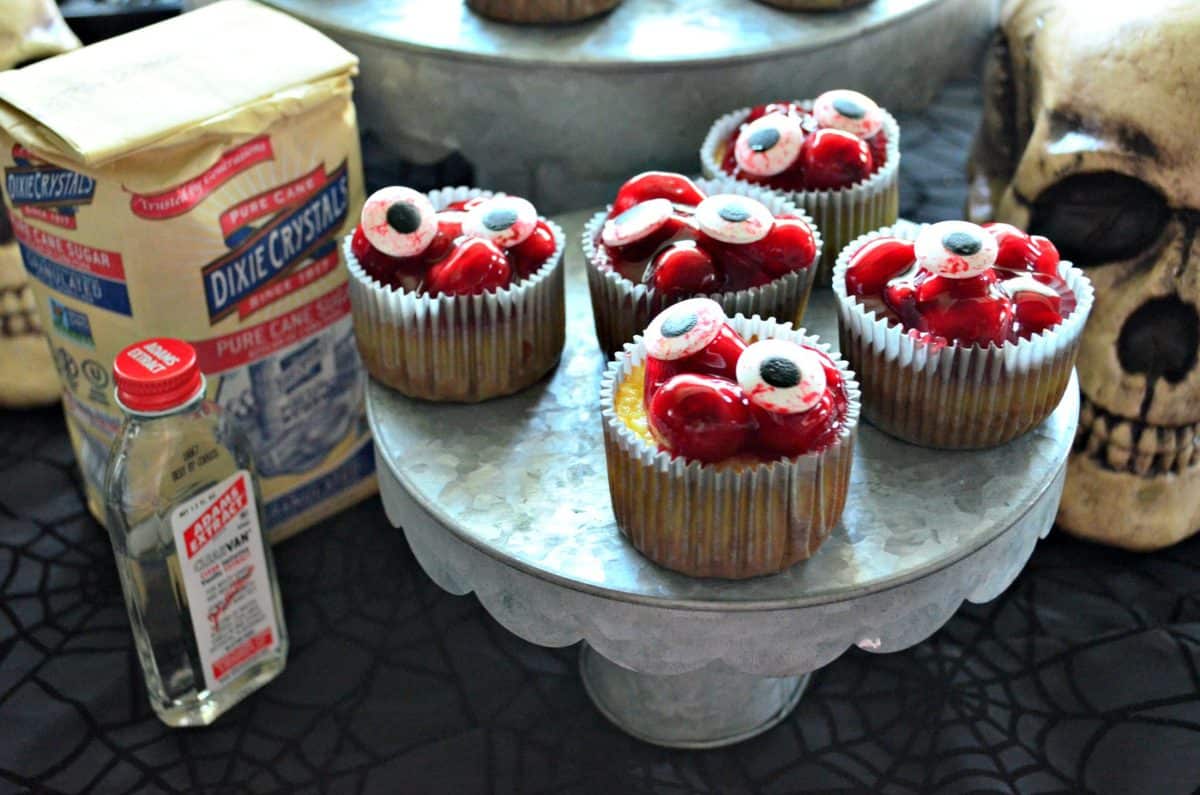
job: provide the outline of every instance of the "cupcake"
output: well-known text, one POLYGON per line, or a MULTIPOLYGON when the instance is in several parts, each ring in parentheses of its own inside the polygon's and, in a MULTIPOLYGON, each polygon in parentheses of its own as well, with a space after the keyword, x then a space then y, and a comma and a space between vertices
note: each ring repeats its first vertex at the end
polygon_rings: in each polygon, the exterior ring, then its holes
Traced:
POLYGON ((1049 239, 1029 236, 1008 224, 977 225, 959 221, 946 221, 908 231, 881 230, 854 241, 839 257, 833 273, 833 286, 838 306, 841 350, 861 379, 864 417, 886 433, 915 444, 945 449, 978 449, 1003 444, 1033 429, 1055 410, 1068 384, 1093 298, 1092 284, 1080 270, 1061 260, 1049 239))
POLYGON ((611 356, 643 329, 664 307, 690 297, 706 295, 718 301, 729 314, 759 315, 798 323, 805 308, 816 271, 821 248, 821 235, 809 218, 786 199, 753 186, 701 180, 697 183, 682 175, 664 172, 647 172, 627 180, 608 209, 596 213, 585 226, 583 244, 598 340, 605 353, 611 356))
POLYGON ((504 22, 528 24, 563 23, 580 21, 609 11, 619 5, 622 0, 467 0, 467 5, 475 12, 486 17, 504 22))
POLYGON ((560 227, 538 215, 532 204, 521 198, 460 187, 442 189, 426 195, 404 187, 389 187, 372 194, 364 204, 360 224, 344 241, 343 250, 351 276, 350 293, 357 344, 367 370, 377 380, 407 396, 438 401, 475 402, 513 393, 536 382, 556 366, 565 340, 564 291, 562 261, 564 238, 560 227))
POLYGON ((900 130, 894 118, 869 98, 847 89, 826 92, 813 101, 783 101, 737 110, 715 120, 702 145, 700 154, 703 176, 759 186, 778 192, 813 217, 824 238, 824 267, 818 275, 818 284, 828 284, 833 260, 846 244, 865 233, 898 220, 899 192, 900 130))
POLYGON ((846 501, 859 408, 859 392, 853 374, 814 337, 772 320, 738 315, 729 320, 718 302, 696 297, 673 305, 658 314, 641 335, 610 363, 602 382, 602 411, 610 493, 618 528, 642 554, 661 566, 692 576, 738 579, 776 573, 813 555, 840 519, 846 501))

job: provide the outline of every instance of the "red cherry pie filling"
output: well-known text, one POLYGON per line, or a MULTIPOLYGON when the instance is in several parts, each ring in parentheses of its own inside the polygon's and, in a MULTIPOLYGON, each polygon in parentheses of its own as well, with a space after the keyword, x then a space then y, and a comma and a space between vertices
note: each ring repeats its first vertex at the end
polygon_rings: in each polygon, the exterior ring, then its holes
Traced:
POLYGON ((811 267, 817 258, 816 236, 807 222, 798 216, 785 214, 777 216, 755 198, 736 194, 708 195, 684 175, 664 172, 646 172, 627 181, 618 193, 596 242, 608 255, 611 268, 631 282, 646 284, 671 300, 688 296, 737 291, 764 285, 784 275, 811 267))
POLYGON ((616 411, 627 426, 671 455, 705 463, 770 461, 824 451, 839 439, 847 418, 849 399, 842 374, 831 357, 816 348, 789 340, 770 339, 748 342, 729 324, 720 304, 702 297, 678 302, 655 317, 644 335, 645 364, 633 371, 617 390, 616 411))
POLYGON ((425 194, 405 187, 388 187, 375 192, 365 202, 360 221, 351 238, 351 250, 367 274, 380 284, 415 293, 432 295, 473 295, 497 291, 530 277, 552 258, 558 245, 548 224, 539 218, 534 205, 520 197, 504 195, 481 197, 451 203, 438 212, 425 194))
POLYGON ((852 187, 870 177, 887 162, 888 136, 884 128, 884 114, 875 102, 860 93, 847 90, 828 91, 812 101, 781 101, 754 107, 741 125, 730 134, 717 155, 723 172, 744 181, 786 191, 835 190, 852 187))
POLYGON ((935 341, 970 346, 1001 345, 1027 339, 1058 326, 1076 308, 1076 297, 1059 273, 1059 255, 1052 243, 1044 238, 1028 235, 1008 224, 989 224, 982 227, 962 221, 946 221, 926 227, 914 242, 894 237, 881 237, 870 240, 850 256, 845 278, 846 293, 859 299, 865 309, 935 341))

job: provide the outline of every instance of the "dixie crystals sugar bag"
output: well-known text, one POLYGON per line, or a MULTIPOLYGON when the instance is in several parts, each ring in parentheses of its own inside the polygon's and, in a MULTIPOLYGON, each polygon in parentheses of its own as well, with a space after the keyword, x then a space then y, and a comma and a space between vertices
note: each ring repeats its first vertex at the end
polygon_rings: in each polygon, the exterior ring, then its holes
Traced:
POLYGON ((159 24, 0 76, 0 159, 5 199, 63 387, 65 411, 93 513, 104 521, 101 482, 111 440, 120 424, 109 372, 115 353, 136 340, 156 336, 175 336, 194 343, 208 379, 208 395, 238 416, 255 446, 272 538, 277 541, 374 491, 372 446, 363 408, 365 376, 354 348, 346 278, 337 243, 359 213, 363 188, 351 81, 357 58, 318 32, 283 14, 244 0, 228 0, 159 24))

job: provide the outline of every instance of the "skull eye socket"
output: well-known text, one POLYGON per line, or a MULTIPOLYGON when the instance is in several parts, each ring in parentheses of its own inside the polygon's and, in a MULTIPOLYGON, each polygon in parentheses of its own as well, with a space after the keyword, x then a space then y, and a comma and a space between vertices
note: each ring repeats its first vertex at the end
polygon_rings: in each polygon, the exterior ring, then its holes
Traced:
POLYGON ((1129 259, 1145 251, 1160 238, 1171 215, 1165 197, 1158 191, 1140 180, 1114 172, 1098 172, 1068 177, 1047 189, 1035 201, 1030 224, 1030 233, 1045 236, 1054 242, 1064 258, 1081 265, 1095 265, 1129 259))

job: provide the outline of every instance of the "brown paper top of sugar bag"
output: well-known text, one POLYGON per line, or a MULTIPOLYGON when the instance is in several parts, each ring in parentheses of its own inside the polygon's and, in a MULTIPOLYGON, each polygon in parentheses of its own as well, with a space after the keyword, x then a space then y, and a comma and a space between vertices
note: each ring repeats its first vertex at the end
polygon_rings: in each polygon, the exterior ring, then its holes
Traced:
POLYGON ((227 0, 204 8, 19 70, 0 73, 0 123, 17 141, 35 151, 52 152, 79 165, 96 166, 151 145, 176 144, 210 134, 260 129, 262 120, 255 104, 270 100, 269 115, 291 115, 319 103, 345 87, 356 68, 357 58, 320 32, 280 12, 246 0, 227 0))

